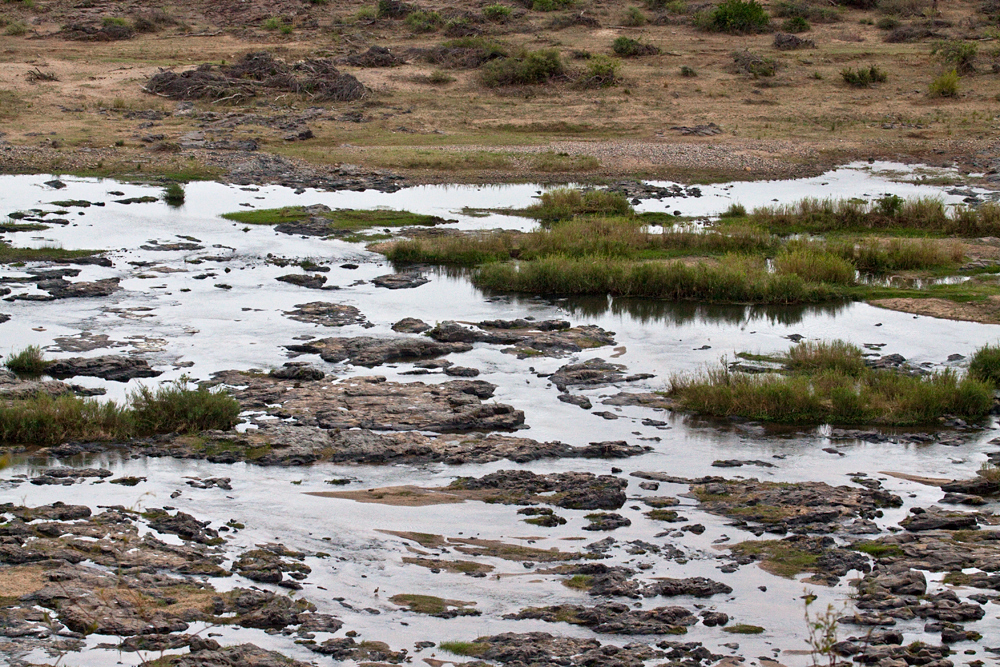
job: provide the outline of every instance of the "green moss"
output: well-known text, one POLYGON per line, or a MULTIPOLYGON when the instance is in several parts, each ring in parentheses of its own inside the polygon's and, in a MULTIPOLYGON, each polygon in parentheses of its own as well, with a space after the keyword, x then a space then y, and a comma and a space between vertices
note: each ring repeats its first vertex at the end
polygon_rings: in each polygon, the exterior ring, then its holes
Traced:
POLYGON ((679 520, 679 516, 676 511, 664 509, 655 509, 645 513, 646 516, 653 520, 669 522, 676 522, 679 520))
MULTIPOLYGON (((448 221, 436 216, 416 214, 405 211, 381 210, 359 210, 343 209, 316 214, 317 216, 330 220, 330 231, 358 231, 374 227, 434 226, 448 221)), ((244 224, 273 225, 304 220, 310 216, 303 207, 285 207, 281 208, 234 212, 223 214, 223 218, 244 224)))
POLYGON ((6 264, 43 261, 56 261, 76 259, 102 254, 102 251, 90 250, 68 250, 54 247, 32 248, 15 248, 0 241, 0 264, 6 264))
POLYGON ((439 648, 452 654, 472 657, 481 656, 489 650, 489 645, 484 643, 472 642, 449 641, 440 643, 439 648))
POLYGON ((734 634, 762 634, 765 630, 763 627, 759 626, 740 623, 723 627, 723 631, 734 634))
POLYGON ((593 584, 594 577, 591 575, 575 575, 562 581, 563 585, 569 588, 580 590, 589 590, 593 584))
POLYGON ((772 540, 768 541, 752 541, 740 543, 730 547, 733 553, 741 555, 754 555, 760 557, 760 567, 771 574, 788 578, 792 578, 805 571, 810 571, 819 559, 819 555, 796 548, 781 540, 772 540))
POLYGON ((899 546, 883 544, 878 542, 870 541, 865 541, 852 544, 849 548, 869 555, 875 558, 892 557, 904 556, 904 552, 899 546))

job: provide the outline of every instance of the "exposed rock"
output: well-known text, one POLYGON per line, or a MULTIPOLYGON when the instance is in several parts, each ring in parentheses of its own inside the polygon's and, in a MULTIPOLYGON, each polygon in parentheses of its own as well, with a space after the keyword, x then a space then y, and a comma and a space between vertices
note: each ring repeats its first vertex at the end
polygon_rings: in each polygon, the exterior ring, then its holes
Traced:
POLYGON ((454 321, 445 321, 430 330, 428 336, 442 342, 486 343, 516 346, 510 352, 522 358, 533 356, 539 353, 554 356, 614 344, 614 333, 593 325, 571 326, 569 322, 561 320, 538 321, 522 319, 483 321, 471 326, 466 326, 454 321))
POLYGON ((329 656, 338 661, 351 660, 364 663, 387 663, 398 664, 403 662, 406 658, 406 651, 392 651, 388 645, 382 642, 374 641, 357 642, 351 637, 329 639, 320 644, 309 644, 307 648, 321 655, 329 656))
POLYGON ((357 324, 362 325, 368 324, 367 320, 356 307, 348 305, 323 302, 312 302, 296 305, 295 310, 283 312, 290 319, 302 322, 317 324, 328 327, 340 327, 357 324))
MULTIPOLYGON (((288 574, 294 579, 302 579, 311 572, 311 568, 300 562, 305 554, 288 550, 280 545, 263 545, 259 548, 243 552, 237 559, 233 566, 234 572, 254 581, 262 583, 282 584, 284 574, 288 574)), ((291 586, 296 589, 301 586, 291 586)))
POLYGON ((595 513, 586 516, 590 523, 582 528, 583 530, 592 531, 610 531, 622 527, 626 527, 631 525, 631 520, 616 513, 595 513))
POLYGON ((281 368, 271 370, 269 376, 273 378, 279 379, 301 381, 317 381, 322 380, 327 376, 323 371, 303 362, 286 362, 281 368))
POLYGON ((173 667, 310 667, 309 663, 293 660, 279 653, 262 649, 250 643, 222 647, 214 640, 195 637, 191 640, 189 653, 171 657, 170 663, 173 667))
POLYGON ((278 277, 276 280, 306 288, 313 289, 328 289, 323 287, 329 278, 320 274, 308 275, 310 274, 291 274, 278 277))
POLYGON ((624 647, 613 645, 604 645, 594 639, 559 637, 546 633, 532 632, 528 633, 506 633, 498 635, 479 637, 474 642, 477 657, 502 664, 529 665, 541 667, 641 667, 648 660, 665 657, 664 653, 644 644, 630 644, 624 647))
POLYGON ((373 278, 371 281, 376 286, 394 290, 416 288, 431 281, 419 273, 415 272, 409 272, 407 273, 387 274, 373 278))
POLYGON ((40 290, 48 292, 47 296, 31 294, 19 294, 9 298, 33 301, 47 301, 71 298, 93 298, 109 296, 121 289, 119 285, 119 278, 111 278, 90 282, 70 282, 62 278, 53 278, 36 281, 36 285, 40 290))
POLYGON ((431 326, 419 319, 407 317, 397 322, 392 326, 392 330, 401 333, 412 333, 417 334, 422 333, 431 329, 431 326))
POLYGON ((728 594, 732 592, 732 588, 725 584, 702 577, 683 578, 685 579, 657 578, 654 583, 648 584, 641 589, 642 597, 653 597, 657 596, 672 597, 678 596, 709 597, 718 594, 728 594))
POLYGON ((382 376, 354 377, 332 385, 320 382, 295 384, 291 381, 232 372, 215 374, 216 379, 231 385, 245 387, 231 392, 244 409, 264 410, 269 414, 277 416, 294 416, 300 423, 328 429, 364 428, 377 430, 404 431, 416 430, 446 432, 516 429, 524 423, 524 414, 508 405, 481 401, 491 396, 496 385, 476 380, 454 380, 440 384, 406 383, 389 383, 382 376))
POLYGON ((106 355, 92 358, 77 357, 57 360, 47 367, 46 373, 56 378, 62 379, 80 376, 96 377, 111 381, 126 382, 135 378, 147 378, 161 375, 162 371, 153 370, 145 359, 115 355, 106 355))
POLYGON ((503 618, 516 620, 535 619, 551 622, 566 622, 591 628, 594 632, 605 634, 633 634, 637 635, 658 634, 680 634, 684 632, 683 627, 697 624, 697 618, 683 607, 662 607, 646 610, 633 610, 627 605, 619 603, 607 603, 590 607, 569 604, 547 607, 525 609, 515 614, 508 614, 503 618))
POLYGON ((528 504, 541 502, 569 509, 601 509, 612 510, 621 508, 627 500, 624 491, 628 481, 609 475, 596 476, 591 473, 568 472, 540 475, 524 470, 502 470, 479 478, 459 477, 448 488, 466 490, 496 490, 496 494, 490 496, 490 501, 511 504, 528 504))
POLYGON ((163 533, 169 533, 177 535, 183 539, 209 545, 218 544, 222 541, 215 530, 207 527, 210 522, 200 522, 190 515, 180 511, 171 516, 166 509, 150 509, 143 513, 151 528, 163 533))
POLYGON ((465 343, 441 343, 423 338, 390 338, 354 337, 352 338, 331 338, 321 339, 302 344, 285 346, 290 352, 309 354, 319 354, 324 361, 335 363, 347 361, 355 365, 372 367, 387 363, 427 359, 472 350, 472 345, 465 343))
POLYGON ((978 530, 978 520, 974 514, 952 513, 933 508, 926 510, 919 508, 912 508, 910 516, 900 522, 900 526, 911 532, 917 532, 935 530, 978 530))
POLYGON ((114 475, 110 470, 102 469, 65 467, 42 469, 39 475, 30 479, 31 483, 35 485, 71 485, 95 478, 103 479, 114 475))
POLYGON ((650 374, 625 375, 626 366, 609 363, 598 357, 581 363, 564 365, 548 378, 557 387, 560 392, 565 392, 568 386, 602 386, 622 382, 630 382, 655 377, 650 374))

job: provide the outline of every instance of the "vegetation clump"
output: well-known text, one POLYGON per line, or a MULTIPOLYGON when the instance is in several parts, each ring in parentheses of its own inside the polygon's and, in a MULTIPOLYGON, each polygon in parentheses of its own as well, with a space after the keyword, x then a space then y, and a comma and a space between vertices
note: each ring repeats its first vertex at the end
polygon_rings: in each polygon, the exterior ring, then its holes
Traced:
POLYGON ((185 192, 183 186, 178 183, 170 183, 164 188, 163 199, 169 206, 177 207, 183 205, 185 198, 185 192))
POLYGON ((299 222, 314 216, 328 220, 330 232, 341 231, 357 231, 377 227, 431 226, 448 222, 440 217, 403 211, 380 209, 369 210, 341 209, 311 213, 302 206, 264 209, 252 211, 243 211, 221 214, 225 219, 244 224, 271 225, 299 222))
POLYGON ((14 444, 52 445, 71 440, 98 441, 116 441, 176 432, 195 432, 213 429, 228 430, 238 422, 240 408, 238 403, 227 394, 202 388, 190 389, 182 382, 153 390, 144 386, 131 394, 127 403, 121 406, 113 401, 104 402, 67 395, 56 397, 45 395, 0 404, 0 442, 14 444))
POLYGON ((539 202, 518 212, 546 223, 567 220, 579 215, 634 216, 633 209, 624 195, 603 190, 590 190, 584 191, 568 188, 558 188, 542 193, 539 202))
POLYGON ((935 78, 929 86, 929 95, 932 97, 957 97, 959 88, 959 75, 957 70, 953 69, 948 72, 942 74, 935 78))
POLYGON ((45 360, 41 348, 36 345, 30 345, 19 352, 10 354, 4 364, 5 367, 19 377, 25 377, 34 378, 42 375, 46 369, 53 362, 45 360))
POLYGON ((620 36, 613 41, 612 48, 615 54, 622 57, 638 57, 650 55, 655 55, 660 53, 660 49, 653 45, 643 43, 635 39, 624 36, 620 36))
POLYGON ((726 0, 714 8, 695 16, 695 24, 702 30, 732 34, 754 34, 771 31, 770 18, 763 6, 755 0, 726 0))
POLYGON ((1000 388, 1000 345, 987 345, 978 349, 971 358, 968 369, 969 376, 980 381, 992 384, 995 387, 1000 388))
POLYGON ((858 67, 856 70, 849 67, 842 70, 841 75, 843 79, 849 86, 859 88, 870 87, 877 83, 883 83, 887 81, 888 77, 887 73, 876 65, 872 64, 868 68, 858 67))
POLYGON ((973 420, 983 418, 993 406, 992 385, 971 377, 961 378, 951 370, 914 377, 891 369, 873 369, 864 365, 860 350, 851 344, 835 341, 831 343, 812 344, 789 351, 784 373, 750 374, 730 371, 725 364, 698 375, 674 377, 667 393, 684 409, 701 414, 721 417, 734 415, 766 422, 906 425, 930 423, 947 414, 973 420))
POLYGON ((480 81, 486 88, 494 88, 506 86, 543 84, 555 77, 563 75, 565 71, 559 52, 554 49, 544 49, 539 51, 523 52, 517 56, 507 57, 490 61, 483 68, 480 74, 480 81))
POLYGON ((734 52, 732 55, 734 61, 734 65, 737 71, 751 75, 754 78, 775 76, 779 65, 775 59, 766 57, 748 50, 734 52))
POLYGON ((946 66, 955 70, 960 75, 966 75, 975 72, 975 60, 978 53, 978 47, 975 43, 958 40, 944 40, 935 42, 930 53, 937 56, 946 66))

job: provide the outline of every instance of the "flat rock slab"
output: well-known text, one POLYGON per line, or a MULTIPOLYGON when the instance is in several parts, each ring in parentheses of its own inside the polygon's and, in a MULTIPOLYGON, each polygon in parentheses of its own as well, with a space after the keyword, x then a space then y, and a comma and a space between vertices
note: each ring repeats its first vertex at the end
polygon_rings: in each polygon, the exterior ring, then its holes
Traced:
POLYGON ((374 285, 389 289, 406 289, 415 288, 430 282, 428 278, 418 273, 398 273, 396 274, 388 274, 376 277, 371 280, 374 285))
POLYGON ((42 394, 55 397, 73 392, 73 388, 63 382, 52 380, 47 381, 35 380, 24 380, 19 378, 13 373, 5 369, 0 369, 0 400, 17 400, 29 398, 42 394))
POLYGON ((107 380, 119 382, 127 382, 131 379, 157 377, 163 372, 151 369, 146 360, 118 355, 107 355, 93 358, 77 357, 59 360, 50 365, 46 370, 47 374, 57 378, 67 378, 79 376, 97 377, 107 380))
POLYGON ((12 316, 2 313, 0 313, 0 324, 2 324, 10 320, 12 316))
POLYGON ((431 329, 431 326, 419 319, 407 317, 397 322, 392 326, 392 330, 401 333, 412 333, 417 334, 422 333, 431 329))
POLYGON ((323 287, 329 278, 320 274, 290 274, 278 277, 276 280, 302 287, 312 289, 323 289, 328 290, 339 288, 333 287, 323 287))
POLYGON ((591 607, 570 604, 547 607, 523 609, 520 613, 504 615, 505 619, 519 620, 536 619, 548 622, 565 622, 588 627, 597 633, 606 634, 648 635, 655 634, 682 634, 682 627, 695 625, 698 620, 690 611, 680 606, 662 607, 646 610, 634 610, 624 603, 606 603, 591 607))
POLYGON ((293 353, 318 354, 324 361, 335 363, 347 361, 354 365, 372 367, 387 363, 427 359, 471 350, 473 345, 466 343, 441 343, 423 338, 392 338, 355 337, 351 338, 331 338, 321 339, 302 344, 284 346, 293 353))
POLYGON ((615 344, 614 333, 593 325, 572 326, 568 321, 560 320, 537 321, 524 319, 509 320, 492 320, 475 323, 462 323, 454 321, 442 322, 428 332, 429 336, 439 342, 487 343, 516 346, 508 352, 524 358, 541 354, 555 356, 615 344))
POLYGON ((216 374, 217 379, 227 384, 244 387, 231 392, 244 409, 266 410, 269 414, 294 418, 302 423, 326 429, 363 428, 388 431, 411 431, 459 432, 483 430, 511 430, 524 425, 524 413, 508 405, 481 401, 492 396, 495 385, 479 380, 458 380, 437 384, 387 382, 382 376, 356 377, 333 384, 322 382, 299 383, 275 378, 246 375, 235 371, 216 374))
POLYGON ((71 298, 93 298, 109 296, 121 289, 118 278, 111 278, 90 282, 70 282, 62 278, 47 278, 37 281, 33 281, 39 289, 48 293, 47 295, 16 295, 9 298, 17 300, 40 301, 48 301, 71 298))
POLYGON ((283 312, 290 319, 307 323, 317 324, 328 327, 340 327, 357 324, 362 325, 369 324, 366 318, 356 307, 348 305, 323 302, 311 302, 295 305, 295 310, 283 312))
POLYGON ((594 358, 581 363, 564 365, 548 378, 557 387, 560 392, 565 392, 569 386, 601 386, 624 382, 631 382, 655 377, 651 374, 645 374, 625 375, 626 366, 618 364, 613 364, 599 358, 594 358))

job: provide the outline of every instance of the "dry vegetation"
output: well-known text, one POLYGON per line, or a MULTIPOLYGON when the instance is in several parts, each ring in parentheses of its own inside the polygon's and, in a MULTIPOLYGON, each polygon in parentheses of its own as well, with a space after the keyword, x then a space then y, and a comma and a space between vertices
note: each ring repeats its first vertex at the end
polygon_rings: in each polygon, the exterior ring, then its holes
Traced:
POLYGON ((772 0, 761 11, 720 13, 678 0, 466 3, 418 2, 256 0, 239 6, 178 2, 151 9, 146 3, 82 4, 59 0, 0 4, 5 47, 0 60, 0 111, 7 143, 33 148, 0 156, 0 167, 8 171, 55 167, 104 173, 139 169, 207 175, 204 151, 178 150, 178 139, 205 123, 204 112, 245 111, 267 119, 227 127, 230 141, 257 140, 263 150, 322 164, 343 162, 396 169, 421 180, 496 180, 637 175, 707 179, 804 174, 852 157, 892 157, 942 162, 956 157, 975 172, 990 162, 989 146, 1000 82, 993 70, 1000 57, 1000 33, 991 3, 967 2, 939 3, 937 15, 922 0, 882 0, 869 10, 811 0, 772 0), (325 58, 359 80, 371 93, 351 102, 318 102, 307 93, 272 90, 231 105, 198 100, 191 115, 167 115, 150 129, 144 111, 174 112, 177 102, 141 92, 148 79, 164 67, 181 71, 208 61, 220 68, 239 61, 247 51, 266 49, 288 63, 325 58), (275 117, 295 116, 316 104, 325 111, 307 122, 315 138, 289 142, 275 117), (712 136, 685 135, 671 128, 718 124, 723 132, 712 136), (886 77, 859 81, 857 75, 874 71, 886 77), (805 40, 775 39, 776 32, 805 40), (152 133, 165 139, 143 142, 152 133))

